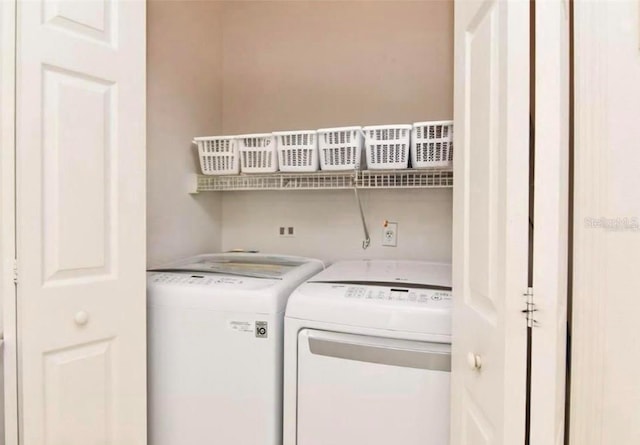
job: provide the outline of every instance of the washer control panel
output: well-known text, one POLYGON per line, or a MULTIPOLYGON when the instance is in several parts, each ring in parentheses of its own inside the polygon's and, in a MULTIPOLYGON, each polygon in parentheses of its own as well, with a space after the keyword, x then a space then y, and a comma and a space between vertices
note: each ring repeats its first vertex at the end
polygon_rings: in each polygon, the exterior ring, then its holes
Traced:
POLYGON ((223 277, 207 274, 195 274, 161 273, 155 273, 150 277, 150 281, 154 283, 190 285, 201 285, 205 286, 225 284, 228 285, 240 285, 244 283, 242 278, 229 277, 227 276, 223 277))
POLYGON ((421 303, 425 304, 451 300, 451 291, 443 290, 412 288, 394 288, 378 287, 356 286, 347 286, 344 293, 345 298, 372 300, 403 301, 421 303))

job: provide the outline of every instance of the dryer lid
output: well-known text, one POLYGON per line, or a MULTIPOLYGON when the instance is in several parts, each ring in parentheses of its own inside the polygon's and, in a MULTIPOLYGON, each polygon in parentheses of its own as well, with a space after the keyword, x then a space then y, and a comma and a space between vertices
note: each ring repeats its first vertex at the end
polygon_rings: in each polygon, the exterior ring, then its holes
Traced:
POLYGON ((428 288, 446 290, 451 290, 451 265, 444 263, 434 263, 419 261, 397 260, 362 260, 358 261, 342 261, 335 263, 322 272, 312 278, 309 282, 339 283, 346 284, 381 285, 385 286, 394 285, 406 287, 428 288))

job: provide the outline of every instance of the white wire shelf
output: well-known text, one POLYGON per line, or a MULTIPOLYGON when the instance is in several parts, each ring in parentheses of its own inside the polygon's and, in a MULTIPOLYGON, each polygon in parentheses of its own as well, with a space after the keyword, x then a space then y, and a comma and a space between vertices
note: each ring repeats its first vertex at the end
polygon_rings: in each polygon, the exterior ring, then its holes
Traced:
POLYGON ((355 187, 359 189, 384 189, 449 188, 453 186, 453 171, 449 169, 427 169, 423 170, 405 169, 406 170, 324 171, 305 173, 244 174, 229 176, 218 176, 196 175, 191 186, 191 193, 214 191, 245 191, 268 190, 328 190, 351 189, 355 187))

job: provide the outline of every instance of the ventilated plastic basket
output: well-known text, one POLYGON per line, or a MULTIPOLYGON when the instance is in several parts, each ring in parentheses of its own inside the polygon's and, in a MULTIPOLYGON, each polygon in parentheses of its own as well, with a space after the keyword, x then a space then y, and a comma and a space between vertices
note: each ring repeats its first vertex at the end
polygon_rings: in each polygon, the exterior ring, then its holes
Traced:
POLYGON ((280 171, 287 172, 309 172, 318 170, 319 166, 318 157, 317 132, 314 130, 298 131, 276 132, 273 133, 276 138, 280 171))
POLYGON ((452 165, 453 155, 453 121, 435 121, 431 122, 421 122, 413 124, 411 152, 411 160, 413 168, 448 167, 452 165))
POLYGON ((322 170, 351 170, 360 168, 360 162, 362 154, 362 127, 341 127, 337 128, 318 129, 318 136, 320 165, 322 170))
POLYGON ((234 136, 217 136, 215 137, 200 137, 194 138, 193 142, 197 145, 202 173, 206 175, 216 175, 239 174, 238 146, 234 136))
POLYGON ((368 126, 363 128, 367 167, 369 169, 403 169, 408 168, 410 141, 412 125, 385 125, 383 126, 368 126))
POLYGON ((239 145, 239 151, 241 170, 244 173, 270 173, 278 171, 278 163, 275 137, 269 133, 267 134, 250 134, 237 136, 237 140, 239 145))

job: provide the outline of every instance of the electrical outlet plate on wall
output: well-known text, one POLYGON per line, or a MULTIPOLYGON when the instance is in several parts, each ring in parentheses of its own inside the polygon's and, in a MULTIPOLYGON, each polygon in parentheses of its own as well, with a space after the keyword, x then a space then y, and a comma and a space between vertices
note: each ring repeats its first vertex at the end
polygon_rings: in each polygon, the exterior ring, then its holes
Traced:
POLYGON ((398 223, 385 221, 383 229, 382 238, 382 246, 397 247, 398 223))

